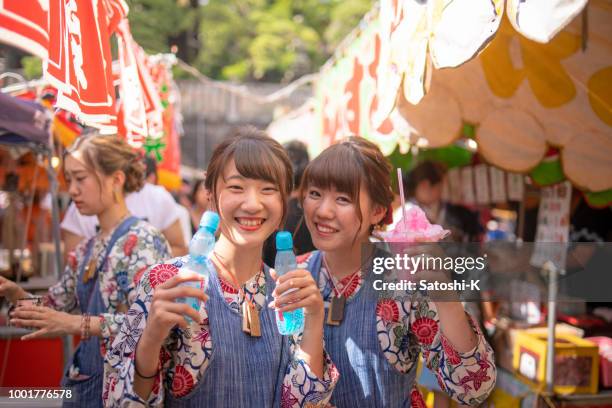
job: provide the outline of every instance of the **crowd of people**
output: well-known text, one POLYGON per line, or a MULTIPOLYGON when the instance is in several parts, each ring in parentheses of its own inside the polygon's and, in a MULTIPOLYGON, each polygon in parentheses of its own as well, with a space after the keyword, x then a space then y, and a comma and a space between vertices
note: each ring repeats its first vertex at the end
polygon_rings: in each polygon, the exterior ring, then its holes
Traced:
MULTIPOLYGON (((477 324, 459 302, 437 302, 422 291, 382 297, 365 281, 371 273, 373 252, 362 258, 362 247, 392 222, 394 194, 391 184, 391 165, 375 144, 356 136, 334 144, 310 161, 305 146, 296 142, 283 146, 253 127, 239 128, 215 149, 204 177, 173 196, 157 184, 155 166, 149 158, 145 167, 137 154, 120 138, 95 134, 81 137, 66 153, 63 166, 72 201, 62 223, 67 256, 66 268, 59 282, 50 288, 41 306, 22 305, 10 311, 11 324, 35 329, 26 338, 67 334, 80 335, 81 341, 64 374, 63 384, 76 390, 76 399, 65 404, 82 407, 131 406, 291 407, 296 406, 376 407, 425 406, 416 384, 419 355, 436 379, 440 390, 461 404, 477 405, 486 399, 494 387, 496 374, 493 352, 477 324), (206 284, 202 290, 185 282, 203 282, 202 276, 190 269, 188 243, 206 209, 214 211, 220 216, 219 234, 211 255, 206 284), (273 269, 275 232, 286 229, 293 232, 298 268, 279 277, 273 269), (275 325, 276 314, 304 308, 304 329, 296 335, 282 336, 275 325), (257 322, 258 330, 243 330, 246 311, 257 322), (179 300, 184 298, 199 299, 198 310, 179 300)), ((444 170, 424 164, 407 176, 410 205, 422 206, 432 221, 454 228, 469 237, 479 232, 472 215, 442 202, 439 192, 444 170)), ((0 294, 13 303, 32 296, 13 281, 0 277, 0 294)))

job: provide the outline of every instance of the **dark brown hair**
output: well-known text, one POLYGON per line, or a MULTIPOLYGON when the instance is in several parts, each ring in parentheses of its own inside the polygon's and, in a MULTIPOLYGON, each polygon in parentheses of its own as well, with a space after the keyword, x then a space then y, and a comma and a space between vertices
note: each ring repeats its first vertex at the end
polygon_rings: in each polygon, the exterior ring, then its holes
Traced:
POLYGON ((144 175, 145 167, 140 158, 140 154, 136 151, 123 139, 115 135, 109 136, 94 133, 79 137, 66 151, 65 155, 73 155, 78 151, 81 155, 83 164, 97 176, 99 185, 101 182, 97 173, 99 173, 109 176, 118 171, 122 171, 125 175, 125 182, 123 186, 123 193, 129 193, 140 190, 144 184, 144 175))
POLYGON ((293 175, 291 163, 284 149, 278 142, 271 138, 264 132, 252 126, 246 126, 235 129, 229 138, 220 143, 213 152, 207 171, 205 186, 211 193, 216 207, 217 205, 217 181, 223 177, 223 172, 227 163, 233 159, 237 170, 245 178, 265 180, 276 185, 282 195, 283 211, 281 226, 285 222, 288 205, 288 197, 291 192, 293 175))
POLYGON ((199 190, 201 186, 205 188, 205 179, 203 178, 198 178, 193 185, 190 193, 189 198, 192 204, 196 204, 196 198, 198 191, 199 190))
POLYGON ((417 187, 422 181, 428 181, 432 186, 442 182, 446 173, 446 168, 443 164, 427 160, 422 162, 406 173, 403 178, 404 182, 404 188, 408 197, 413 197, 417 187))
MULTIPOLYGON (((333 187, 337 190, 350 196, 357 209, 357 213, 361 224, 363 222, 359 200, 360 190, 363 183, 371 201, 381 206, 389 211, 393 198, 390 175, 392 166, 375 144, 361 137, 351 136, 345 140, 329 147, 309 163, 303 175, 300 191, 300 199, 303 203, 308 187, 313 186, 323 189, 329 189, 333 187)), ((378 225, 383 224, 384 219, 378 225)))

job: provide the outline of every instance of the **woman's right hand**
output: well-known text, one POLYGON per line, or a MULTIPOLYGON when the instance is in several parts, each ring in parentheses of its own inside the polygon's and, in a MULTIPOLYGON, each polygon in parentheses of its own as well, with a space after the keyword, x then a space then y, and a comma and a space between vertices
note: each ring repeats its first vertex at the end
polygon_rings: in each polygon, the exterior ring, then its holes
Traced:
POLYGON ((202 289, 180 285, 181 283, 191 281, 195 282, 202 281, 202 276, 192 271, 187 272, 181 272, 158 286, 154 289, 153 298, 150 308, 146 327, 143 333, 143 338, 149 342, 155 344, 162 345, 173 327, 178 326, 184 328, 188 328, 188 323, 184 316, 187 316, 195 322, 200 323, 201 319, 200 314, 190 306, 186 304, 176 302, 176 298, 189 297, 197 298, 204 303, 208 298, 202 289))
POLYGON ((18 285, 14 282, 1 276, 0 277, 0 297, 6 297, 12 304, 16 304, 17 300, 18 300, 27 296, 27 292, 26 292, 18 285))

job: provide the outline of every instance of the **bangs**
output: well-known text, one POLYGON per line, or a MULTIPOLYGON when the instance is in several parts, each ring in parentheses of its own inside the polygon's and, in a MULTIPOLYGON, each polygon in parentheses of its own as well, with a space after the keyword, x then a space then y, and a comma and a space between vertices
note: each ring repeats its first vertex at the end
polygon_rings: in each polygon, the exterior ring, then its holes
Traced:
MULTIPOLYGON (((339 192, 349 195, 353 201, 358 201, 359 191, 362 181, 362 176, 363 166, 362 159, 352 149, 340 144, 332 146, 322 153, 311 162, 303 175, 302 190, 312 186, 317 188, 329 190, 334 188, 339 192)), ((302 191, 302 196, 307 192, 302 191)))
POLYGON ((287 176, 288 170, 282 160, 266 145, 255 139, 242 139, 237 143, 233 152, 228 159, 233 158, 238 172, 244 177, 252 179, 258 179, 267 181, 278 186, 281 192, 289 191, 291 187, 287 182, 287 176))

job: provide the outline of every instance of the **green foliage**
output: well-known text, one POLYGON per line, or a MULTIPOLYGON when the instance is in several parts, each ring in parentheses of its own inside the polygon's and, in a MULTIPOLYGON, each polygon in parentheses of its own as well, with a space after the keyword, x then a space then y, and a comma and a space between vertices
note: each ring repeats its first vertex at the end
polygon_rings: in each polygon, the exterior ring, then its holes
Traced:
POLYGON ((194 52, 188 52, 188 61, 208 76, 219 79, 246 80, 289 81, 307 73, 316 71, 330 56, 338 44, 356 25, 373 4, 373 0, 211 0, 207 2, 194 0, 131 0, 129 17, 133 36, 149 53, 168 52, 172 44, 179 43, 181 47, 192 47, 194 52))
POLYGON ((373 2, 368 0, 348 0, 339 2, 337 6, 333 8, 329 25, 325 31, 325 40, 333 47, 329 52, 333 52, 333 48, 350 32, 352 28, 356 27, 359 23, 362 17, 371 9, 373 2))
POLYGON ((29 80, 38 78, 42 77, 42 62, 40 58, 33 56, 26 56, 21 58, 21 65, 22 65, 25 78, 29 80))
POLYGON ((151 53, 168 52, 175 39, 188 30, 194 25, 197 12, 194 8, 181 5, 181 2, 174 0, 128 0, 129 10, 128 17, 130 24, 130 28, 135 39, 147 52, 151 53))

